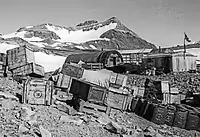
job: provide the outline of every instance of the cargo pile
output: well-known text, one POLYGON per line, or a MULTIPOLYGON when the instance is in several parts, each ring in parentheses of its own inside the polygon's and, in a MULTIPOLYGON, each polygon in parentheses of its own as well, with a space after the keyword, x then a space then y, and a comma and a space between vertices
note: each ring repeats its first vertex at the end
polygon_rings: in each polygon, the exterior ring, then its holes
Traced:
POLYGON ((149 101, 142 99, 138 98, 134 98, 132 101, 130 109, 131 112, 133 112, 139 116, 140 116, 154 123, 159 125, 163 125, 165 124, 169 126, 179 127, 180 128, 190 130, 195 130, 200 131, 200 112, 199 108, 195 108, 184 104, 178 105, 177 103, 176 105, 172 104, 167 104, 167 105, 159 103, 153 103, 149 101))
POLYGON ((8 71, 12 72, 12 75, 15 76, 31 76, 44 77, 44 67, 43 67, 40 65, 35 63, 35 58, 34 53, 31 49, 26 46, 21 46, 23 47, 18 47, 7 51, 7 59, 6 63, 8 68, 8 71))
POLYGON ((121 136, 125 137, 134 136, 167 136, 200 136, 199 130, 200 128, 200 113, 199 109, 185 105, 180 105, 179 90, 170 86, 169 81, 157 81, 150 79, 148 83, 145 77, 143 85, 138 85, 139 81, 134 81, 130 82, 130 78, 127 75, 115 73, 107 70, 94 68, 87 70, 75 64, 64 63, 62 67, 49 75, 45 75, 43 67, 34 62, 34 53, 26 47, 19 47, 8 51, 4 57, 7 58, 3 64, 3 75, 8 74, 7 78, 1 77, 0 104, 0 136, 16 136, 53 137, 57 136, 61 137, 68 136, 72 137, 81 136, 121 136))

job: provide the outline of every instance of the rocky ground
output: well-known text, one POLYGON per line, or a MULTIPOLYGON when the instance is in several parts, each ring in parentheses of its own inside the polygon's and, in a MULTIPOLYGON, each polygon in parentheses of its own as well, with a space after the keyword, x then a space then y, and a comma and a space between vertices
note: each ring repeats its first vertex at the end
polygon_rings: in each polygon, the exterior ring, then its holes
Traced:
MULTIPOLYGON (((189 131, 181 129, 174 127, 170 127, 166 125, 157 125, 142 118, 132 113, 117 111, 119 110, 112 110, 109 116, 104 113, 98 112, 91 114, 87 114, 78 112, 71 107, 56 100, 54 105, 50 106, 35 105, 21 104, 18 97, 22 93, 23 87, 20 83, 18 83, 11 78, 0 78, 0 137, 84 137, 82 136, 95 137, 110 137, 114 136, 133 137, 179 137, 196 137, 200 136, 200 133, 196 131, 189 131)), ((144 77, 138 76, 139 79, 144 77)), ((142 84, 141 83, 137 81, 138 84, 142 84)), ((56 96, 53 97, 56 99, 56 96)))
POLYGON ((165 80, 169 81, 170 85, 170 87, 177 87, 180 91, 184 93, 193 92, 200 92, 200 73, 176 73, 172 74, 167 74, 158 76, 154 76, 138 75, 133 75, 135 74, 129 75, 128 82, 132 85, 140 86, 143 87, 144 85, 145 79, 148 78, 154 80, 165 80))

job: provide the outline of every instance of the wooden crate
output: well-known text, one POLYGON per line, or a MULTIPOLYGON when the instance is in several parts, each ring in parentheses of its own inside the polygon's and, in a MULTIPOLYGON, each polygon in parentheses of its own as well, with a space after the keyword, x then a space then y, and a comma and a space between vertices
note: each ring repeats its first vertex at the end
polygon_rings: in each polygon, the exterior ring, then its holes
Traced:
POLYGON ((156 106, 154 110, 153 116, 151 120, 153 123, 160 125, 160 124, 164 124, 167 112, 167 107, 164 105, 160 105, 160 104, 156 106))
POLYGON ((193 110, 189 110, 189 112, 187 118, 186 127, 184 127, 188 130, 197 130, 198 129, 198 125, 200 121, 200 119, 198 115, 198 113, 197 113, 193 110))
POLYGON ((99 86, 93 85, 91 85, 88 95, 88 100, 89 102, 93 102, 99 104, 105 104, 105 100, 106 102, 105 98, 107 97, 108 91, 107 89, 99 86))
POLYGON ((84 112, 90 114, 94 114, 97 112, 95 111, 103 112, 109 115, 111 110, 111 108, 109 106, 96 104, 94 103, 86 102, 85 101, 83 105, 81 105, 80 112, 84 112))
POLYGON ((29 76, 27 75, 31 76, 40 77, 44 77, 45 72, 44 71, 44 67, 40 65, 34 63, 31 63, 24 65, 13 69, 12 72, 13 76, 17 76, 15 75, 22 76, 29 76))
POLYGON ((163 101, 161 101, 165 104, 180 104, 181 102, 181 95, 180 94, 176 94, 164 93, 163 96, 163 101))
POLYGON ((81 78, 83 74, 84 70, 84 69, 78 66, 73 65, 66 63, 64 63, 61 71, 62 74, 77 78, 81 78))
POLYGON ((180 106, 177 106, 176 109, 177 110, 175 116, 173 124, 173 126, 177 127, 182 128, 184 129, 186 125, 188 113, 188 110, 187 109, 180 106))
POLYGON ((168 105, 167 108, 166 116, 165 119, 164 124, 166 124, 170 126, 174 125, 173 124, 174 119, 176 111, 176 107, 172 105, 168 105))
POLYGON ((169 93, 170 88, 169 81, 161 81, 161 89, 162 93, 169 93))
POLYGON ((35 62, 34 52, 29 48, 26 46, 21 46, 23 47, 18 47, 7 51, 7 58, 8 70, 12 70, 12 69, 20 67, 25 65, 29 63, 35 62))
POLYGON ((53 83, 50 81, 49 81, 42 79, 34 78, 36 79, 27 79, 24 83, 23 93, 22 97, 23 99, 23 103, 29 104, 40 105, 51 105, 52 103, 53 86, 53 83))
POLYGON ((104 104, 105 103, 105 99, 107 94, 107 89, 103 87, 97 85, 84 81, 76 79, 72 79, 72 81, 69 92, 70 93, 81 99, 85 101, 88 101, 98 103, 104 104))
POLYGON ((107 96, 106 101, 107 105, 113 108, 122 110, 126 110, 128 106, 126 105, 128 105, 127 101, 128 103, 128 96, 127 94, 117 93, 118 92, 109 91, 107 96))
POLYGON ((71 84, 72 79, 71 76, 65 75, 61 73, 58 75, 58 76, 56 84, 56 87, 60 88, 69 89, 71 84))
POLYGON ((147 78, 145 82, 145 88, 148 90, 152 90, 156 93, 169 93, 170 91, 169 81, 158 81, 152 80, 147 78))
POLYGON ((86 63, 81 66, 85 69, 94 70, 104 69, 103 68, 103 63, 86 63))
POLYGON ((129 78, 125 75, 116 73, 111 73, 109 81, 110 85, 110 87, 118 88, 126 86, 127 78, 129 78))
POLYGON ((77 79, 72 79, 72 81, 69 92, 70 93, 79 98, 85 100, 83 101, 87 101, 88 95, 90 88, 90 84, 87 82, 82 81, 77 79))
POLYGON ((5 66, 6 66, 6 54, 4 53, 0 53, 0 63, 5 66))
POLYGON ((145 88, 143 87, 138 87, 138 90, 137 97, 143 97, 145 92, 145 88))

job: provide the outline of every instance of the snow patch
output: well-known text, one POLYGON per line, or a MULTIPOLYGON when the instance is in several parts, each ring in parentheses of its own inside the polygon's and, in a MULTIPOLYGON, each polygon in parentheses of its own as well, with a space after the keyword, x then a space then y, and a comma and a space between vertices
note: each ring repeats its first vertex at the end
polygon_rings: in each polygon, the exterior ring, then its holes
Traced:
POLYGON ((6 51, 20 46, 16 45, 8 44, 4 43, 0 43, 0 51, 1 53, 5 53, 6 55, 6 51))
POLYGON ((42 65, 44 67, 45 71, 45 72, 54 71, 60 67, 62 67, 63 63, 64 64, 66 57, 61 56, 49 55, 45 53, 41 52, 35 52, 34 55, 35 55, 35 59, 36 63, 42 65))
POLYGON ((62 39, 63 39, 67 36, 65 35, 69 35, 69 30, 65 29, 66 28, 56 27, 51 25, 51 26, 47 24, 46 26, 49 31, 53 31, 55 33, 62 39))
POLYGON ((82 49, 86 49, 84 47, 80 46, 74 46, 77 48, 82 49))
POLYGON ((27 26, 26 28, 28 29, 34 27, 32 26, 27 26))
POLYGON ((93 49, 98 49, 93 45, 88 45, 93 49))
POLYGON ((45 43, 47 45, 46 43, 38 42, 28 42, 31 44, 35 45, 39 47, 45 47, 45 43))
POLYGON ((23 37, 24 40, 31 41, 42 41, 45 40, 38 37, 25 38, 23 37))
MULTIPOLYGON (((61 39, 60 41, 62 42, 66 42, 81 43, 93 40, 110 40, 106 38, 100 38, 101 35, 107 31, 111 29, 112 29, 116 28, 117 24, 118 23, 110 23, 110 24, 97 28, 99 29, 83 30, 83 29, 75 31, 70 31, 64 28, 60 28, 52 26, 46 25, 47 29, 56 33, 61 39)), ((85 27, 84 29, 86 29, 85 27)))
POLYGON ((2 38, 6 38, 4 39, 9 38, 17 37, 24 38, 24 33, 25 35, 26 31, 20 31, 22 32, 17 32, 5 35, 2 36, 2 38))

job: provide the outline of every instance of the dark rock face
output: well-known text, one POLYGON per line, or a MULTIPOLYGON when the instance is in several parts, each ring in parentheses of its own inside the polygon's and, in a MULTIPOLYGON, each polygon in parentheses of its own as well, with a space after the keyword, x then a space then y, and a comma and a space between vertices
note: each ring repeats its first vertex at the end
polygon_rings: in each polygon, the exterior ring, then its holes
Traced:
POLYGON ((56 40, 61 38, 55 33, 51 31, 45 30, 43 31, 39 30, 41 31, 29 30, 29 32, 28 30, 24 36, 25 38, 38 37, 42 39, 53 39, 56 40))
POLYGON ((111 45, 116 45, 113 47, 117 47, 117 49, 132 49, 149 48, 156 48, 156 46, 134 35, 129 32, 125 32, 114 30, 110 30, 106 32, 99 37, 103 38, 107 38, 111 40, 111 45))
POLYGON ((95 20, 88 20, 90 21, 86 21, 82 23, 79 23, 77 26, 77 27, 89 25, 94 24, 99 22, 95 20))

